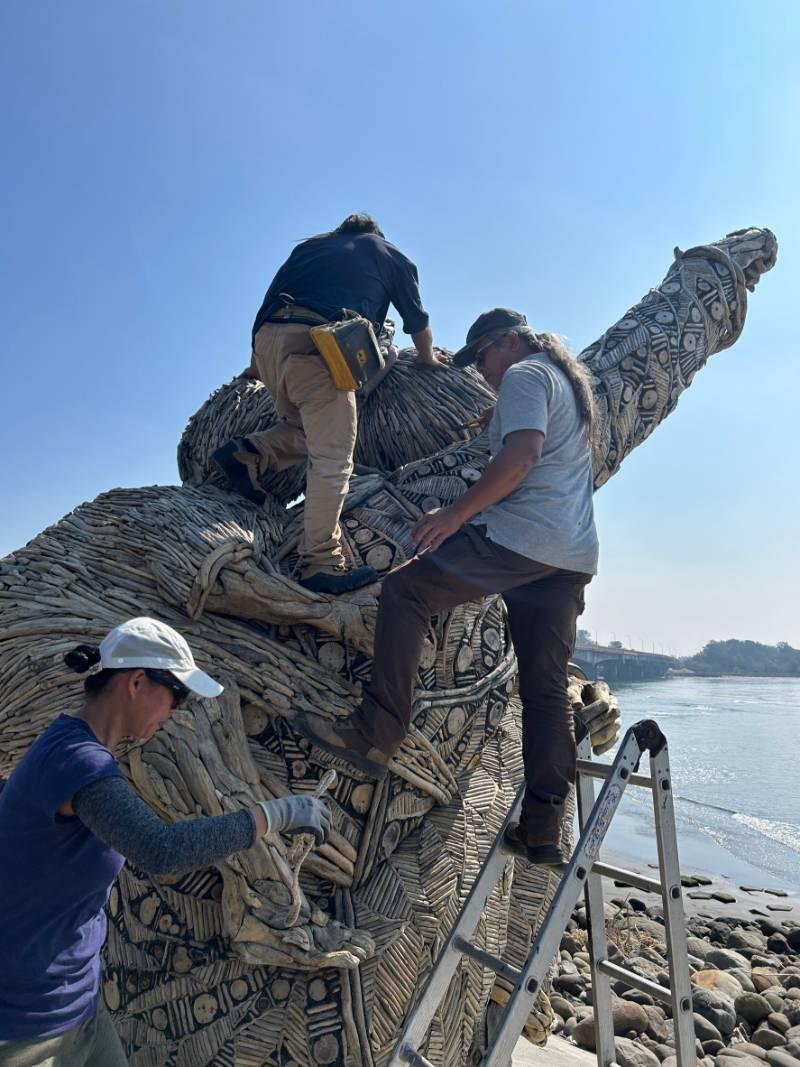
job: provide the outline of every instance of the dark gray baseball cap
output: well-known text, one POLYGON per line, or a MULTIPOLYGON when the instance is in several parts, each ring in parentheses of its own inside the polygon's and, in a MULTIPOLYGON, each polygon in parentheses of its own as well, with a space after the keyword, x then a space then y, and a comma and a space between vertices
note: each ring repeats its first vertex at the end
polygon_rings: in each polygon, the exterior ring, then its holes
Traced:
POLYGON ((492 333, 527 325, 527 317, 522 313, 509 308, 495 308, 481 314, 472 325, 467 334, 466 343, 453 357, 453 365, 457 367, 464 367, 474 362, 476 355, 476 349, 482 340, 492 333))

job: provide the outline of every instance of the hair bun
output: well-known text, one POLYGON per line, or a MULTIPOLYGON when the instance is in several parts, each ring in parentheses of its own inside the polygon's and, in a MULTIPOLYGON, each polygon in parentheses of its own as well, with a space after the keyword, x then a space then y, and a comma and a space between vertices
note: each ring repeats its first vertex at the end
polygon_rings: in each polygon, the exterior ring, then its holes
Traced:
POLYGON ((99 647, 92 645, 82 644, 64 655, 64 664, 77 673, 85 673, 93 666, 100 662, 101 657, 99 647))

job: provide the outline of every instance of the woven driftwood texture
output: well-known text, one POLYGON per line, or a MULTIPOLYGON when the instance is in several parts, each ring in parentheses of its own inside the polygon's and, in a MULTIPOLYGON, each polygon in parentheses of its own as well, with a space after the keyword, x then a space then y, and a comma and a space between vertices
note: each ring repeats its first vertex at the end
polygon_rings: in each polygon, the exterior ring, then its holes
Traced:
MULTIPOLYGON (((509 805, 521 774, 515 667, 501 601, 492 597, 432 622, 422 659, 412 730, 385 783, 375 786, 351 767, 312 748, 291 730, 292 713, 306 707, 335 718, 349 714, 369 667, 376 603, 368 590, 334 601, 305 592, 289 580, 302 515, 272 500, 261 510, 209 484, 112 491, 81 507, 0 564, 0 774, 8 770, 56 713, 77 707, 81 689, 60 658, 78 640, 97 639, 123 618, 149 612, 184 631, 204 668, 223 677, 228 687, 220 701, 196 702, 145 745, 130 749, 122 762, 134 786, 167 819, 236 809, 256 798, 312 790, 328 767, 340 774, 332 796, 335 833, 302 867, 300 910, 293 926, 288 849, 273 838, 213 869, 157 882, 125 869, 111 897, 105 994, 136 1066, 381 1063, 509 805)), ((751 232, 685 255, 671 272, 679 290, 668 294, 678 314, 671 329, 650 319, 649 297, 589 351, 605 421, 597 484, 616 471, 622 459, 672 407, 698 365, 738 336, 744 316, 744 288, 774 261, 774 240, 767 230, 751 232), (616 331, 639 315, 654 343, 614 354, 616 331), (671 389, 653 406, 646 395, 666 335, 671 389), (726 297, 721 313, 711 300, 698 332, 693 314, 702 281, 726 297), (690 365, 683 336, 690 328, 697 337, 690 365)), ((456 371, 428 372, 400 363, 361 412, 375 466, 385 455, 413 459, 414 441, 400 441, 383 407, 412 401, 421 428, 436 427, 438 453, 393 472, 354 479, 342 526, 351 554, 385 571, 409 556, 411 523, 424 508, 453 499, 478 477, 487 460, 485 436, 469 441, 463 428, 487 403, 481 383, 456 371)), ((550 877, 517 861, 490 901, 479 932, 480 943, 520 964, 553 888, 550 877)), ((503 1001, 502 984, 466 961, 430 1034, 429 1059, 450 1067, 484 1046, 488 1000, 503 1001)), ((203 408, 182 444, 182 461, 202 470, 210 448, 243 429, 248 403, 265 391, 235 384, 203 408), (200 424, 214 440, 200 448, 200 424)), ((574 679, 569 690, 576 712, 587 721, 597 751, 614 744, 619 714, 606 689, 574 679)), ((531 1037, 544 1042, 551 1012, 545 995, 528 1022, 531 1037)))
MULTIPOLYGON (((662 282, 579 356, 591 367, 601 424, 594 462, 596 488, 618 470, 625 457, 674 409, 680 396, 709 357, 733 344, 743 328, 747 305, 747 290, 753 291, 761 276, 775 265, 778 241, 769 229, 751 228, 734 232, 718 242, 675 253, 675 259, 662 282)), ((492 396, 475 373, 450 370, 438 373, 415 368, 408 350, 377 391, 363 403, 356 462, 389 471, 475 435, 475 419, 492 396)), ((182 479, 197 484, 209 476, 209 452, 231 437, 271 425, 276 416, 263 386, 237 379, 217 391, 191 419, 179 447, 179 468, 182 479)), ((263 485, 281 499, 294 498, 302 489, 302 475, 299 471, 288 494, 283 485, 289 473, 264 477, 263 485)))
MULTIPOLYGON (((358 401, 358 435, 355 456, 356 465, 389 471, 474 436, 478 415, 495 400, 492 392, 474 371, 420 368, 415 364, 413 349, 400 351, 398 359, 378 389, 358 401)), ((209 462, 210 453, 232 438, 272 426, 278 419, 268 390, 259 382, 239 377, 220 387, 190 419, 178 448, 178 471, 185 484, 226 484, 209 462)), ((304 490, 305 472, 301 466, 280 472, 263 474, 261 486, 280 501, 289 502, 297 498, 304 490)), ((395 329, 392 324, 379 340, 384 351, 390 346, 395 329)))

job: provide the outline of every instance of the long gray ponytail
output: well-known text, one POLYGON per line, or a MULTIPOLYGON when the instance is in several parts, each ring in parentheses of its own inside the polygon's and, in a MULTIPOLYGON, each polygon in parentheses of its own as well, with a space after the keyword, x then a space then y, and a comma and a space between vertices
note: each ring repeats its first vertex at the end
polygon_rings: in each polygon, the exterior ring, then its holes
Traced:
POLYGON ((587 366, 571 354, 564 342, 555 334, 547 332, 539 333, 527 326, 518 326, 509 331, 517 334, 529 343, 532 351, 543 351, 565 374, 570 382, 582 417, 589 446, 594 446, 596 435, 597 411, 591 384, 591 372, 587 366))

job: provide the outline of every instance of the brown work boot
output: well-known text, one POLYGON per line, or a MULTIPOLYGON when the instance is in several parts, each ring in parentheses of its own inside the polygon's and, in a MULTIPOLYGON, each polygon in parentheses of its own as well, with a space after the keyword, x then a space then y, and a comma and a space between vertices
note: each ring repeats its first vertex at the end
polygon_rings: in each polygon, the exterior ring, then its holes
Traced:
POLYGON ((545 842, 534 845, 529 844, 526 836, 519 823, 512 823, 507 827, 504 837, 504 845, 515 854, 527 859, 531 864, 553 867, 561 867, 567 862, 567 858, 562 850, 559 841, 545 842))
POLYGON ((388 765, 394 755, 373 747, 363 737, 358 729, 347 724, 348 720, 332 722, 312 712, 298 712, 292 723, 294 729, 313 743, 327 752, 349 762, 366 773, 377 778, 384 778, 388 772, 388 765))

